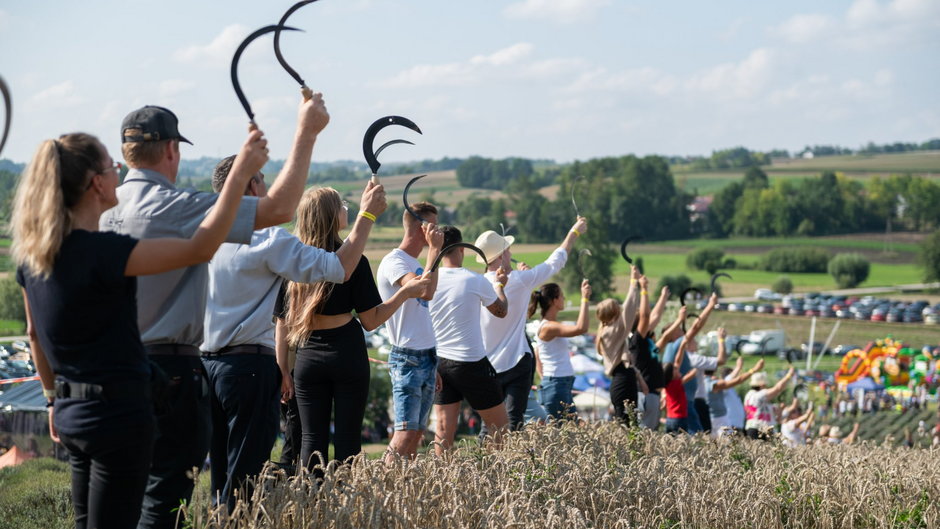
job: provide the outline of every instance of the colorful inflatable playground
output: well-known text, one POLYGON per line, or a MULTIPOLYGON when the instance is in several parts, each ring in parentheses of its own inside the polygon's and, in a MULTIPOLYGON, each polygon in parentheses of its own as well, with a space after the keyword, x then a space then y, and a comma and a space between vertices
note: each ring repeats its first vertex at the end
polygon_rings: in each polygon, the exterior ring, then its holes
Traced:
POLYGON ((925 386, 931 394, 936 394, 938 382, 936 355, 927 348, 920 350, 913 349, 901 341, 889 337, 871 342, 863 349, 855 349, 848 352, 843 359, 840 367, 835 374, 835 379, 840 388, 850 390, 860 387, 866 390, 878 391, 882 390, 898 398, 910 397, 918 386, 925 386))

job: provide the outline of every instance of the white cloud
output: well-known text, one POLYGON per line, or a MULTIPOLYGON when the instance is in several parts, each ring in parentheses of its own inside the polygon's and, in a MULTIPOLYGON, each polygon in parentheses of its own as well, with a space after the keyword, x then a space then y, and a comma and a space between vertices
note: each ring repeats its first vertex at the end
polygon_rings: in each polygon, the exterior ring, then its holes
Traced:
POLYGON ((227 64, 239 44, 249 33, 248 27, 238 24, 225 27, 208 45, 194 45, 179 49, 174 54, 175 59, 183 63, 222 64, 227 64))
POLYGON ((523 1, 511 4, 502 11, 507 18, 526 19, 546 19, 561 23, 567 23, 592 19, 600 10, 611 4, 610 0, 523 0, 523 1))
POLYGON ((704 92, 733 97, 751 97, 757 94, 769 80, 773 67, 773 52, 765 48, 760 48, 750 53, 748 57, 738 63, 726 63, 718 65, 703 73, 692 77, 686 81, 685 87, 694 92, 704 92))
POLYGON ((724 41, 729 41, 735 38, 740 32, 742 28, 744 28, 748 21, 747 17, 739 17, 731 21, 732 22, 725 29, 718 33, 719 40, 724 41))
POLYGON ((834 24, 834 21, 828 16, 816 14, 800 14, 792 17, 776 27, 772 29, 773 33, 792 43, 803 43, 815 41, 824 36, 829 32, 834 24))
POLYGON ((30 109, 47 108, 70 108, 80 105, 85 99, 76 93, 74 81, 68 80, 42 90, 30 97, 27 104, 30 109))
POLYGON ((487 76, 510 71, 507 67, 516 65, 533 52, 534 47, 528 43, 518 43, 487 55, 479 55, 472 57, 467 62, 456 62, 432 65, 428 64, 416 65, 386 80, 382 84, 387 87, 450 86, 474 84, 484 82, 487 76))
POLYGON ((0 9, 0 30, 4 30, 8 28, 12 23, 12 16, 6 11, 0 9))

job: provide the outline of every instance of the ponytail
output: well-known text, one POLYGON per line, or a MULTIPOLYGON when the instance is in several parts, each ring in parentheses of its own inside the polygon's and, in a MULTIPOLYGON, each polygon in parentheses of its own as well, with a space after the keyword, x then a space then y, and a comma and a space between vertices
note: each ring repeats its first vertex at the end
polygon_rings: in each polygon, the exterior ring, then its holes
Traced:
POLYGON ((555 283, 547 283, 531 294, 528 310, 528 317, 531 318, 538 307, 540 311, 541 316, 544 320, 548 309, 553 301, 561 295, 561 289, 559 285, 555 283))
POLYGON ((89 181, 100 168, 104 158, 103 149, 96 137, 82 133, 62 135, 58 140, 46 140, 40 145, 31 162, 22 175, 16 189, 11 220, 13 236, 12 253, 15 264, 26 268, 28 272, 37 277, 48 278, 52 271, 55 260, 64 239, 73 227, 73 209, 85 192, 89 181))

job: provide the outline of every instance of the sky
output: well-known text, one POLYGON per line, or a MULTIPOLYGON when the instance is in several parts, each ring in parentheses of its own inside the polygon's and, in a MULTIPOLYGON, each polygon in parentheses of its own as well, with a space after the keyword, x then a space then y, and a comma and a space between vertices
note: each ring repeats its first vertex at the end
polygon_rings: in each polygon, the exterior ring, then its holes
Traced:
MULTIPOLYGON (((395 126, 383 130, 376 144, 399 136, 417 145, 397 145, 382 153, 382 162, 469 156, 547 158, 561 162, 627 154, 708 155, 713 151, 738 146, 765 151, 778 148, 796 151, 807 145, 836 145, 855 148, 867 143, 920 142, 940 136, 940 0, 721 1, 525 0, 455 2, 448 0, 320 0, 295 12, 288 23, 305 31, 282 36, 283 54, 314 90, 322 92, 332 119, 315 146, 314 161, 362 160, 362 135, 373 121, 391 113, 408 117, 421 126, 423 136, 395 126)), ((13 92, 13 125, 3 157, 26 163, 41 140, 77 130, 98 135, 115 158, 120 160, 119 127, 124 114, 147 103, 170 107, 180 118, 180 131, 195 144, 181 147, 183 158, 220 157, 235 153, 246 135, 247 117, 232 90, 229 73, 231 58, 240 41, 256 28, 276 22, 293 1, 149 0, 0 0, 0 73, 13 92)), ((241 84, 271 145, 271 158, 286 158, 294 131, 300 89, 275 60, 269 35, 249 45, 239 66, 241 84)))

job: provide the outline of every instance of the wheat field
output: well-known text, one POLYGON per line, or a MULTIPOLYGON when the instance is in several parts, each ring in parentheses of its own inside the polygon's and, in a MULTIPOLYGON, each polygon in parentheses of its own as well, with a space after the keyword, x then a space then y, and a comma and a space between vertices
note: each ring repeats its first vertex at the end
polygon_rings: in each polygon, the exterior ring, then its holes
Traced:
POLYGON ((353 464, 330 469, 320 484, 306 476, 288 478, 280 471, 269 469, 260 478, 251 503, 239 503, 230 516, 199 498, 180 512, 190 528, 532 528, 860 528, 867 527, 940 528, 940 451, 884 447, 870 444, 817 446, 792 449, 777 443, 740 439, 715 441, 704 437, 672 436, 608 423, 566 424, 561 427, 534 427, 509 435, 501 449, 488 449, 468 442, 444 458, 424 454, 415 462, 390 465, 360 457, 353 464))

